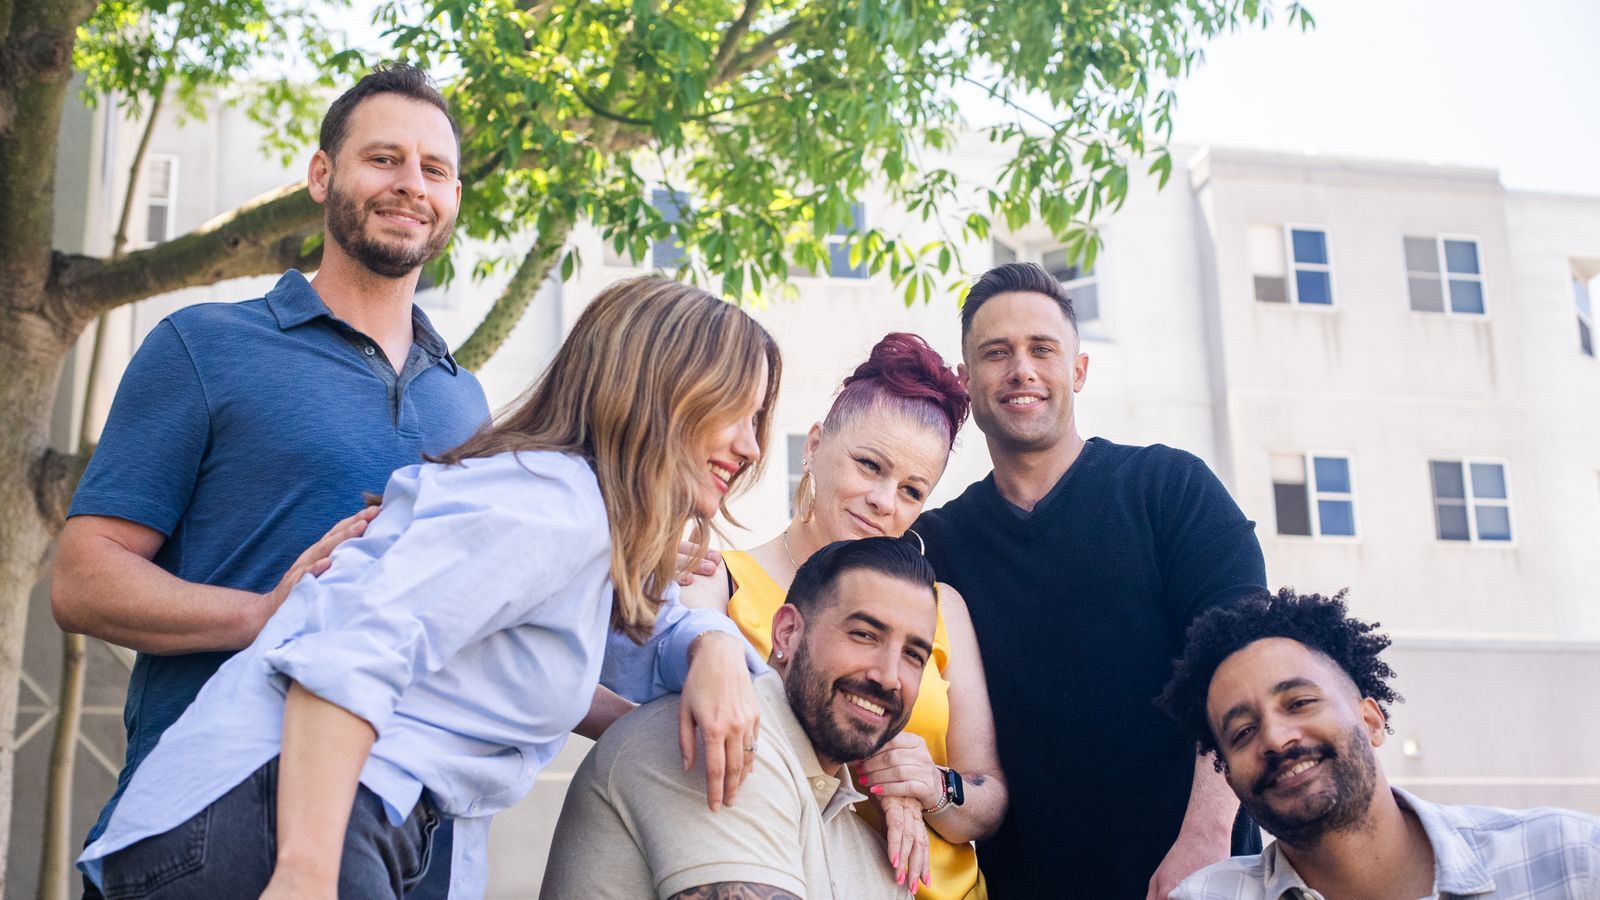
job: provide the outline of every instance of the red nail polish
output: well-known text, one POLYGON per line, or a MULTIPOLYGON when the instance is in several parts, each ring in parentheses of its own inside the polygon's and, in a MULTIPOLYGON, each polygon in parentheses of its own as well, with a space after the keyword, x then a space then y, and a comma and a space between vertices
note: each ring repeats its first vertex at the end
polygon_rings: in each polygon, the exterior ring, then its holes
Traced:
POLYGON ((873 794, 881 794, 883 791, 883 787, 880 785, 870 787, 870 792, 873 794))
POLYGON ((891 858, 891 863, 892 867, 898 867, 898 862, 899 858, 897 853, 891 858))
POLYGON ((904 885, 905 881, 905 873, 900 873, 897 877, 897 884, 904 885))
POLYGON ((864 786, 868 785, 869 783, 867 776, 863 775, 859 777, 859 783, 864 786))

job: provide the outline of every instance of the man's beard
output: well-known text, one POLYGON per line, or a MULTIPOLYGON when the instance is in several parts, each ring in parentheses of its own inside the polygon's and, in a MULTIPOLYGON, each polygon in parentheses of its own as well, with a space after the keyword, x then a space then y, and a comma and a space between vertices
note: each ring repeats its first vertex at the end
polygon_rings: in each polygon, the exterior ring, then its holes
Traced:
POLYGON ((1311 847, 1329 833, 1351 828, 1361 822, 1369 810, 1376 785, 1376 761, 1365 732, 1354 727, 1337 748, 1325 743, 1319 746, 1297 746, 1282 754, 1270 754, 1268 759, 1275 762, 1250 787, 1249 795, 1241 800, 1245 808, 1267 832, 1293 847, 1311 847), (1327 769, 1322 789, 1314 795, 1298 798, 1290 810, 1281 812, 1271 806, 1263 795, 1273 777, 1308 757, 1321 759, 1319 766, 1327 769))
MULTIPOLYGON (((351 257, 377 275, 389 278, 398 278, 408 274, 439 254, 449 239, 454 220, 434 229, 422 244, 412 244, 397 240, 387 240, 368 237, 365 226, 367 219, 375 209, 386 206, 403 207, 428 220, 434 220, 431 211, 395 201, 371 200, 361 207, 354 198, 339 189, 331 178, 325 203, 327 235, 351 257)), ((438 226, 438 221, 428 221, 429 226, 438 226)))
POLYGON ((842 678, 829 683, 825 677, 811 668, 808 654, 803 642, 789 666, 784 679, 786 698, 818 756, 837 762, 848 762, 868 758, 901 731, 910 716, 897 692, 889 692, 868 681, 842 678), (884 707, 887 720, 881 733, 872 733, 864 723, 852 722, 841 726, 832 709, 832 696, 842 689, 884 707))

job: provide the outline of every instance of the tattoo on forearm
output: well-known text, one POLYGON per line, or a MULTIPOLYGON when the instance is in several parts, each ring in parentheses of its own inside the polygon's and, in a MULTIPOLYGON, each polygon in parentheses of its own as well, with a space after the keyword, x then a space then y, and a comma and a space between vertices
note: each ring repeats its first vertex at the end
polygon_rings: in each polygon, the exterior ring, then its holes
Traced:
POLYGON ((987 776, 980 774, 974 774, 969 776, 964 776, 964 779, 968 784, 976 786, 981 786, 987 782, 987 776))
POLYGON ((722 882, 693 888, 674 894, 670 900, 802 900, 793 893, 769 885, 739 882, 722 882))

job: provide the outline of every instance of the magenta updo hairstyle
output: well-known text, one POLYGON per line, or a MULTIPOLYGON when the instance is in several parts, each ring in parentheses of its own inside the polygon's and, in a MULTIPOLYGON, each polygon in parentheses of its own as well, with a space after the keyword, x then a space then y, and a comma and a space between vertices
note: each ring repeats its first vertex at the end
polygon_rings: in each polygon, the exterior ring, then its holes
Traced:
POLYGON ((901 413, 941 435, 949 448, 968 415, 970 399, 955 373, 923 339, 915 334, 897 332, 888 334, 873 347, 867 360, 846 378, 824 421, 824 429, 831 430, 854 421, 864 412, 876 406, 881 406, 901 413))

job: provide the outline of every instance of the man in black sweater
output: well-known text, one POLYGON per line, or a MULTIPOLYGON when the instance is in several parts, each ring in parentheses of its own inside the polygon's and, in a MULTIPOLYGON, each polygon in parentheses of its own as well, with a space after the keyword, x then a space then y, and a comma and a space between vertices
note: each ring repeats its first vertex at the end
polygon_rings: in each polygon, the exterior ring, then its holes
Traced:
POLYGON ((995 470, 943 508, 925 513, 916 524, 939 576, 966 596, 983 657, 1003 765, 1011 788, 1009 813, 996 834, 979 844, 979 862, 995 900, 1038 897, 1163 898, 1185 875, 1237 852, 1256 852, 1260 839, 1247 819, 1236 823, 1237 799, 1153 702, 1171 673, 1186 628, 1200 611, 1265 588, 1264 562, 1253 528, 1207 465, 1193 455, 1164 446, 1136 447, 1080 438, 1073 417, 1073 397, 1085 384, 1089 358, 1080 352, 1075 313, 1061 284, 1038 265, 1008 263, 979 277, 962 307, 963 377, 972 396, 972 416, 985 436, 995 470))

